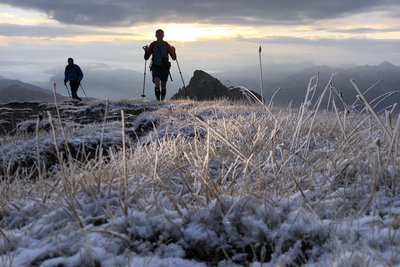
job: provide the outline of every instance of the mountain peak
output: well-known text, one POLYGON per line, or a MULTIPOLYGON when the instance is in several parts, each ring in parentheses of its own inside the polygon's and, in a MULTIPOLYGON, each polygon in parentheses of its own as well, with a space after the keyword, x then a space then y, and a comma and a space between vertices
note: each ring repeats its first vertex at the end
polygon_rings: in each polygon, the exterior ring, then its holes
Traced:
POLYGON ((201 70, 196 70, 193 75, 187 87, 179 90, 171 99, 181 99, 188 98, 196 100, 213 100, 217 99, 226 98, 232 100, 236 100, 245 98, 239 89, 234 90, 230 90, 225 86, 217 79, 212 76, 206 72, 201 70))
POLYGON ((190 81, 186 88, 181 89, 178 93, 173 96, 172 99, 191 98, 197 100, 210 100, 223 97, 227 91, 227 88, 223 85, 222 85, 220 81, 204 71, 200 70, 195 70, 193 76, 190 81))
POLYGON ((390 68, 396 68, 398 67, 386 60, 384 62, 378 65, 379 67, 390 68))

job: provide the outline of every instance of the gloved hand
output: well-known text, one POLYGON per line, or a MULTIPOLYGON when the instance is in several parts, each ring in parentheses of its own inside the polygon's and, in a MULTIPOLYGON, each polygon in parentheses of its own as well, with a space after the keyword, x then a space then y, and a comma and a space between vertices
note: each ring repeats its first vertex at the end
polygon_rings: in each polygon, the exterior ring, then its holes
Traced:
POLYGON ((68 81, 64 79, 64 84, 66 87, 67 82, 68 81))

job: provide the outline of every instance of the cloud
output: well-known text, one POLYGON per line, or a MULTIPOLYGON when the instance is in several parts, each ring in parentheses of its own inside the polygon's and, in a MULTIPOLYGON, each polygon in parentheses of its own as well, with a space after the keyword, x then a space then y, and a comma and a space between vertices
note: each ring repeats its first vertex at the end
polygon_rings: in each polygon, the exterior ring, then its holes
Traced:
POLYGON ((262 44, 270 44, 293 45, 320 46, 329 47, 346 47, 350 48, 363 47, 368 48, 391 47, 395 48, 400 45, 400 39, 380 39, 358 38, 349 38, 339 39, 327 38, 311 39, 295 37, 290 37, 270 36, 258 38, 245 38, 238 36, 237 40, 241 41, 245 41, 262 44))
POLYGON ((396 27, 390 28, 371 28, 363 27, 361 28, 339 29, 319 28, 316 29, 318 30, 322 30, 327 32, 338 33, 361 34, 376 33, 385 33, 396 32, 400 32, 400 27, 394 28, 396 27))
POLYGON ((279 50, 282 58, 286 53, 292 57, 297 58, 307 56, 308 60, 315 61, 321 60, 327 62, 332 62, 341 61, 341 63, 353 63, 357 61, 369 64, 372 62, 376 63, 381 62, 386 59, 399 65, 400 59, 400 54, 397 49, 400 45, 400 40, 396 39, 388 39, 384 40, 380 39, 356 38, 336 39, 329 38, 311 39, 292 37, 278 37, 252 38, 247 39, 238 37, 238 41, 255 43, 259 45, 261 44, 266 51, 271 50, 275 51, 279 50))
POLYGON ((306 0, 302 1, 294 0, 250 0, 246 1, 238 0, 205 0, 201 1, 185 0, 138 0, 134 1, 126 0, 88 0, 84 1, 78 0, 63 1, 45 0, 1 0, 0 3, 5 3, 15 7, 39 10, 44 12, 57 21, 67 24, 109 26, 129 26, 140 23, 153 22, 193 22, 227 24, 282 24, 311 23, 317 20, 340 17, 360 12, 378 9, 390 4, 396 5, 395 0, 361 0, 343 1, 321 0, 306 0))
POLYGON ((121 36, 131 36, 135 34, 128 33, 109 31, 100 30, 80 29, 76 27, 73 28, 65 26, 59 26, 37 25, 28 25, 6 24, 0 24, 0 36, 4 36, 13 37, 17 36, 32 37, 68 37, 82 35, 98 35, 121 36))

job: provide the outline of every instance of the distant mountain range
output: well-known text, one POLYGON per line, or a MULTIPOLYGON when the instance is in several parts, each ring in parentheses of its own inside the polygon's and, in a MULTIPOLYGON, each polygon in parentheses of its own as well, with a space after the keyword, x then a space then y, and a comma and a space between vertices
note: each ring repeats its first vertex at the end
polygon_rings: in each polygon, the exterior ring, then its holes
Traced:
MULTIPOLYGON (((294 106, 299 106, 304 100, 310 79, 318 74, 319 78, 319 84, 316 93, 317 97, 322 92, 332 75, 336 73, 332 85, 342 94, 344 101, 348 104, 352 104, 356 99, 357 93, 349 80, 354 79, 359 87, 363 92, 380 80, 383 80, 366 94, 366 98, 370 101, 386 93, 393 91, 400 91, 400 67, 386 61, 378 65, 373 66, 367 65, 364 66, 340 67, 319 66, 310 64, 308 67, 301 69, 304 65, 297 65, 298 69, 289 64, 288 67, 292 66, 289 70, 286 76, 282 75, 284 70, 280 70, 264 69, 264 96, 267 102, 280 87, 281 90, 274 96, 274 103, 281 105, 287 105, 290 103, 294 106)), ((249 71, 243 70, 240 75, 233 71, 229 76, 229 72, 218 74, 227 80, 232 80, 253 90, 260 92, 260 86, 259 69, 254 68, 249 71)), ((379 104, 376 108, 381 109, 400 102, 400 93, 395 93, 379 104)), ((323 100, 323 105, 326 105, 328 97, 323 100)))
MULTIPOLYGON (((355 100, 357 94, 349 80, 354 79, 362 90, 364 91, 377 82, 383 80, 375 88, 366 94, 367 99, 371 100, 387 92, 400 90, 400 67, 386 61, 381 64, 373 66, 352 66, 340 67, 318 66, 309 62, 294 64, 276 64, 270 63, 263 65, 264 97, 267 102, 277 90, 282 89, 274 96, 274 104, 279 105, 286 105, 290 103, 294 106, 299 106, 304 100, 310 78, 319 74, 319 83, 316 95, 322 92, 333 73, 337 73, 332 84, 342 95, 346 104, 352 104, 355 100)), ((139 98, 142 93, 144 73, 127 69, 113 69, 106 65, 83 66, 84 75, 83 86, 88 96, 104 99, 116 99, 139 98)), ((67 93, 63 85, 63 71, 59 72, 48 81, 42 83, 37 86, 19 81, 5 78, 0 76, 0 102, 15 101, 53 101, 52 92, 41 88, 46 88, 50 84, 57 83, 58 93, 67 97, 67 93)), ((260 94, 260 71, 258 66, 244 66, 241 68, 212 74, 223 86, 228 87, 236 83, 260 94)), ((181 84, 177 76, 173 82, 168 81, 167 92, 167 99, 174 95, 190 94, 201 80, 197 78, 183 89, 178 89, 181 84)), ((154 86, 151 80, 151 74, 147 67, 145 93, 148 99, 154 99, 154 86)), ((395 93, 379 104, 377 108, 381 109, 400 102, 400 93, 395 93)), ((205 90, 203 86, 201 99, 211 99, 220 93, 205 90)), ((77 95, 84 96, 81 88, 77 95)), ((327 97, 323 101, 324 106, 327 102, 327 97)))
MULTIPOLYGON (((8 79, 4 77, 0 76, 0 103, 13 102, 31 102, 35 101, 44 102, 53 102, 54 100, 53 92, 44 89, 34 85, 17 80, 8 79)), ((58 99, 63 99, 64 97, 58 94, 58 99)))
MULTIPOLYGON (((400 91, 400 67, 394 65, 388 62, 375 66, 358 66, 347 69, 337 68, 333 68, 326 66, 308 68, 296 74, 290 76, 277 83, 267 90, 267 98, 269 99, 277 88, 283 88, 275 97, 274 102, 286 105, 290 101, 297 106, 304 101, 304 99, 309 81, 312 76, 319 74, 319 84, 316 95, 318 96, 324 89, 331 78, 332 74, 336 73, 332 84, 343 97, 344 101, 348 104, 352 104, 356 99, 357 93, 350 81, 352 78, 356 82, 360 90, 364 92, 369 88, 379 81, 382 81, 365 95, 369 102, 384 94, 393 91, 400 91)), ((385 108, 400 102, 400 92, 397 92, 379 104, 376 108, 381 109, 385 108)), ((324 98, 323 105, 326 105, 328 97, 324 98)))

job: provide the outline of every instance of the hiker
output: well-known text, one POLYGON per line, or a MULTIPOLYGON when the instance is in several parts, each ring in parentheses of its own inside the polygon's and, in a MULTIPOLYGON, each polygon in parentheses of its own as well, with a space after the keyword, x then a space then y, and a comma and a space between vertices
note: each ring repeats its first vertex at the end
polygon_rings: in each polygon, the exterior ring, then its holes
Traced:
POLYGON ((169 61, 169 54, 173 60, 176 60, 176 54, 175 47, 170 45, 168 42, 164 41, 164 30, 158 29, 155 34, 157 40, 152 42, 149 46, 144 46, 143 48, 145 51, 144 59, 147 60, 152 56, 152 61, 150 67, 151 73, 152 71, 153 82, 155 85, 155 96, 158 101, 162 101, 165 99, 166 91, 166 86, 168 78, 170 74, 170 70, 171 64, 169 61))
POLYGON ((64 83, 65 87, 68 81, 69 81, 70 86, 71 90, 72 98, 81 101, 82 99, 78 97, 77 92, 79 88, 81 80, 83 79, 83 73, 81 69, 78 65, 74 64, 74 60, 72 58, 68 58, 68 64, 65 69, 65 74, 64 83))

